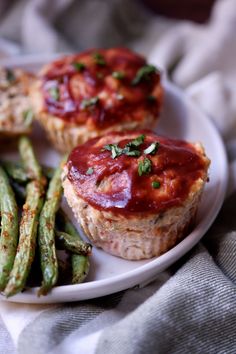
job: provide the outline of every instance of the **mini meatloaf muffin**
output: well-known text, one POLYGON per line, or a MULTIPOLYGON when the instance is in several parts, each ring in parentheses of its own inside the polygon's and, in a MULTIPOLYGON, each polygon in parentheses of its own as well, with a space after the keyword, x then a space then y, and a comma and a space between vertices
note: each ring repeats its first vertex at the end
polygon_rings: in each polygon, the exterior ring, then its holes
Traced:
POLYGON ((21 134, 26 134, 30 132, 33 115, 30 103, 29 92, 29 87, 33 80, 33 75, 25 72, 19 69, 0 68, 0 138, 13 136, 21 134))
POLYGON ((160 85, 160 72, 153 66, 148 64, 143 57, 123 48, 107 49, 90 50, 80 54, 68 56, 53 62, 43 68, 36 83, 31 92, 36 116, 45 128, 51 141, 58 150, 63 152, 68 151, 91 138, 103 135, 111 131, 119 131, 140 128, 152 128, 156 122, 159 114, 162 101, 162 89, 160 85))
POLYGON ((62 177, 65 196, 75 215, 90 240, 97 246, 112 254, 131 260, 138 260, 160 255, 178 243, 182 238, 186 236, 193 224, 204 185, 208 177, 208 167, 210 162, 200 144, 192 144, 184 141, 171 139, 159 136, 149 131, 134 131, 123 133, 111 133, 104 137, 92 139, 86 143, 75 148, 70 154, 62 177))

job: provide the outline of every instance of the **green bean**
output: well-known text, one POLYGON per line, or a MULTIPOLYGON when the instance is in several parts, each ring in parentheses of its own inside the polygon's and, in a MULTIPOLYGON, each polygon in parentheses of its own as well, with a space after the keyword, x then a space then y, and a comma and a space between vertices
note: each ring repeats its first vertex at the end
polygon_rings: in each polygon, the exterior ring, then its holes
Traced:
MULTIPOLYGON (((9 177, 10 177, 14 180, 19 183, 24 183, 29 181, 30 180, 30 176, 27 174, 22 165, 22 164, 16 162, 10 161, 1 161, 1 165, 3 166, 7 173, 9 177)), ((46 166, 42 166, 43 175, 48 179, 50 180, 52 177, 54 173, 55 169, 52 167, 46 166)))
POLYGON ((34 258, 36 245, 37 230, 39 215, 41 209, 43 204, 43 183, 39 180, 35 180, 28 183, 26 189, 26 201, 23 207, 23 211, 20 226, 20 233, 19 242, 15 259, 12 271, 11 271, 9 280, 5 289, 4 294, 8 297, 13 295, 19 292, 24 288, 30 269, 32 263, 34 258))
MULTIPOLYGON (((88 256, 80 255, 76 254, 72 254, 71 258, 72 268, 72 283, 74 284, 82 282, 86 277, 89 271, 90 264, 88 256)), ((76 238, 80 240, 82 240, 80 235, 65 213, 61 210, 60 210, 58 214, 58 222, 63 226, 63 230, 67 233, 76 238)))
POLYGON ((0 200, 1 222, 0 250, 0 290, 3 291, 8 281, 10 273, 12 269, 16 252, 17 245, 18 241, 18 210, 15 198, 14 193, 9 183, 8 177, 4 170, 0 166, 0 200))
POLYGON ((21 164, 15 162, 9 161, 3 161, 1 163, 6 171, 9 177, 10 184, 15 194, 17 201, 21 206, 24 201, 25 201, 26 197, 26 193, 25 182, 29 182, 29 179, 26 173, 21 164))
POLYGON ((72 254, 71 258, 72 266, 72 284, 75 284, 83 282, 83 280, 87 277, 89 270, 90 265, 89 258, 88 256, 79 255, 75 254, 72 254))
POLYGON ((56 253, 55 240, 55 234, 54 230, 56 213, 59 207, 62 194, 61 174, 62 170, 62 162, 56 170, 50 182, 46 197, 46 200, 40 215, 39 226, 39 235, 38 242, 39 240, 40 259, 43 278, 42 284, 39 290, 38 295, 46 295, 56 283, 58 278, 58 265, 56 253))
POLYGON ((10 274, 10 277, 4 292, 7 297, 14 295, 23 289, 25 285, 35 253, 37 230, 39 215, 43 204, 44 188, 45 182, 42 176, 41 168, 36 158, 31 144, 28 138, 22 136, 19 141, 19 150, 25 171, 30 173, 33 180, 28 183, 26 187, 26 200, 23 209, 20 226, 20 233, 18 246, 12 270, 10 274))
POLYGON ((26 172, 25 171, 21 164, 15 162, 9 161, 2 161, 1 164, 4 168, 8 175, 10 177, 14 180, 18 182, 23 183, 27 182, 29 179, 26 172))
POLYGON ((65 249, 73 253, 87 256, 91 254, 92 247, 91 244, 85 242, 81 240, 77 237, 75 237, 67 233, 60 231, 56 230, 55 235, 56 233, 56 240, 57 248, 61 249, 65 249))
POLYGON ((42 170, 36 158, 30 141, 27 137, 24 136, 20 138, 19 143, 19 150, 24 168, 29 178, 33 180, 38 179, 38 180, 42 178, 42 170))

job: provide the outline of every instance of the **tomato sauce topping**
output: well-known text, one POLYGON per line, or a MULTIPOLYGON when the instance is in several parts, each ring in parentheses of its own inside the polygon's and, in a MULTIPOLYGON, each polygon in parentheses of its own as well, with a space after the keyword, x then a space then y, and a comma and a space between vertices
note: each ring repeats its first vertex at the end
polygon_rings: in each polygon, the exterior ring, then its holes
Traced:
POLYGON ((107 49, 90 50, 77 55, 68 56, 53 62, 47 66, 42 75, 42 85, 41 87, 44 99, 44 111, 71 123, 76 124, 87 124, 98 129, 102 128, 125 121, 142 120, 148 113, 158 117, 160 106, 160 101, 159 97, 160 91, 160 72, 153 66, 148 64, 144 58, 124 48, 115 48, 113 49, 107 49))
POLYGON ((194 182, 199 178, 204 178, 208 165, 208 160, 201 155, 192 145, 184 141, 171 139, 159 136, 149 131, 140 131, 130 133, 113 133, 101 138, 95 138, 75 148, 71 153, 67 161, 68 172, 67 176, 79 196, 97 209, 111 211, 121 214, 138 213, 155 213, 164 211, 169 208, 180 205, 185 201, 194 182), (139 145, 127 148, 135 138, 139 140, 139 145), (136 156, 127 155, 131 151, 136 151, 136 156), (140 143, 140 136, 144 140, 140 143))

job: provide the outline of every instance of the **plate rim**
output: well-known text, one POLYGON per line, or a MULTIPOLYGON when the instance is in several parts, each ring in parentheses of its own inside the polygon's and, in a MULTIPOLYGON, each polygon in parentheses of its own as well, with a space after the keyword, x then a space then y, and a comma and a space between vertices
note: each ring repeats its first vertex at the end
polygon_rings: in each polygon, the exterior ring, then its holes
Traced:
MULTIPOLYGON (((201 117, 201 121, 204 121, 206 130, 209 127, 218 145, 218 153, 220 157, 220 163, 223 172, 220 177, 220 182, 217 195, 207 217, 200 220, 194 230, 179 243, 161 256, 154 258, 147 263, 125 273, 109 277, 105 279, 91 281, 73 285, 64 285, 53 288, 50 294, 45 297, 37 297, 36 293, 39 287, 29 288, 23 292, 7 299, 2 295, 0 295, 0 300, 11 302, 28 303, 41 304, 75 301, 79 301, 107 295, 139 285, 146 284, 157 276, 162 271, 175 262, 192 249, 200 240, 211 226, 219 212, 223 203, 226 192, 228 179, 228 166, 226 150, 222 138, 213 123, 210 119, 185 92, 167 80, 163 80, 163 86, 177 97, 180 101, 189 106, 201 117), (145 273, 151 274, 145 277, 145 273), (126 284, 130 280, 130 285, 126 284), (90 291, 90 295, 86 294, 90 291)), ((49 58, 58 57, 58 53, 40 56, 25 56, 16 58, 8 59, 8 66, 13 66, 41 65, 49 60, 49 58)), ((0 64, 4 64, 5 60, 0 60, 0 64)))

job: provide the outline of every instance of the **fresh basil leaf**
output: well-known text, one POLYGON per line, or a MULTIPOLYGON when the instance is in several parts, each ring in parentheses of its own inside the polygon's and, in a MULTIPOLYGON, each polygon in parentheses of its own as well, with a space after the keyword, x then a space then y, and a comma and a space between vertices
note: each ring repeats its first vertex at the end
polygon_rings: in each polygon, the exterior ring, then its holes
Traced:
POLYGON ((81 103, 81 108, 83 109, 87 108, 91 106, 93 106, 97 104, 99 100, 100 99, 96 96, 97 97, 93 97, 89 99, 83 99, 81 103))
POLYGON ((145 135, 143 134, 139 136, 128 143, 125 145, 128 147, 136 147, 140 146, 144 141, 145 137, 145 135))
POLYGON ((102 54, 98 53, 94 53, 93 56, 93 58, 96 64, 101 66, 105 66, 106 64, 105 60, 102 54))
POLYGON ((116 71, 115 70, 112 74, 112 77, 118 80, 122 80, 125 76, 124 72, 116 71))
POLYGON ((152 144, 144 150, 144 154, 153 154, 151 155, 155 154, 158 149, 160 144, 157 142, 152 142, 154 143, 150 143, 152 144))
POLYGON ((138 150, 131 150, 131 152, 128 148, 127 150, 125 149, 124 148, 123 152, 125 155, 130 156, 139 157, 141 154, 142 153, 138 150))
POLYGON ((72 65, 75 69, 76 70, 79 72, 83 71, 86 67, 84 63, 80 62, 73 62, 72 65))
POLYGON ((139 176, 142 176, 143 174, 147 174, 151 172, 152 166, 152 161, 147 158, 145 158, 141 161, 139 161, 138 168, 138 172, 139 176))
POLYGON ((111 151, 112 157, 114 159, 119 156, 123 153, 123 149, 122 149, 116 144, 110 144, 106 145, 102 148, 105 150, 111 151))
POLYGON ((140 83, 140 82, 145 80, 146 81, 150 79, 150 75, 153 73, 157 72, 157 68, 155 66, 151 65, 146 65, 142 67, 141 67, 136 74, 135 78, 132 81, 132 85, 136 85, 140 83))
POLYGON ((161 185, 159 181, 153 181, 152 183, 152 187, 155 189, 159 189, 161 185))

